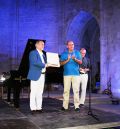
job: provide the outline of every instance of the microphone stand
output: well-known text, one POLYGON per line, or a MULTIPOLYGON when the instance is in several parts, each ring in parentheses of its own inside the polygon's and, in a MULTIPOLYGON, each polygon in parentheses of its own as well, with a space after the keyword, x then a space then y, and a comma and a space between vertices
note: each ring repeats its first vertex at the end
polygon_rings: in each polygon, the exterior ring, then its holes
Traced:
POLYGON ((88 76, 89 74, 89 102, 88 115, 92 116, 92 117, 98 121, 100 121, 98 117, 97 119, 97 116, 93 114, 91 106, 91 73, 90 70, 88 76))
MULTIPOLYGON (((89 106, 88 115, 92 116, 92 117, 98 121, 100 121, 97 117, 97 116, 92 113, 91 102, 91 69, 90 67, 89 76, 89 106)), ((96 26, 96 28, 90 42, 90 45, 94 43, 95 36, 99 33, 96 32, 98 32, 98 28, 96 26)), ((91 54, 91 53, 92 52, 88 53, 91 54)), ((91 57, 91 56, 90 55, 90 57, 91 57)))

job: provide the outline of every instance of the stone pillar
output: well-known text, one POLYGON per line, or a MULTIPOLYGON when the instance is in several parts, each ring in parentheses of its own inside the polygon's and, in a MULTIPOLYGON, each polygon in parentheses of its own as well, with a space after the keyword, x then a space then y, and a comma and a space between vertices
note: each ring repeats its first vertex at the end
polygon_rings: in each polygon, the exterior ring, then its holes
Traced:
POLYGON ((120 56, 120 51, 119 53, 120 45, 120 16, 119 18, 120 10, 120 4, 119 0, 113 0, 115 1, 109 0, 101 0, 100 7, 101 5, 101 19, 100 24, 101 36, 100 41, 101 39, 101 90, 103 90, 107 88, 107 83, 109 80, 110 77, 111 79, 111 87, 113 95, 113 97, 120 97, 120 60, 119 62, 120 56))

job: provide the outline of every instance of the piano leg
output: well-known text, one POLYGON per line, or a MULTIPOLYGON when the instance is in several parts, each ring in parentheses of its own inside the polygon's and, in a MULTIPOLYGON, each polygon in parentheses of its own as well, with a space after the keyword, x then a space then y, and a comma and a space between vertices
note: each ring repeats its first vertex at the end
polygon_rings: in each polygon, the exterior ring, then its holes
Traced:
POLYGON ((7 91, 7 101, 6 99, 7 103, 11 103, 11 95, 13 87, 13 83, 12 83, 11 79, 9 79, 4 82, 4 87, 6 87, 7 91))
POLYGON ((19 105, 20 101, 20 97, 21 85, 18 83, 14 85, 13 97, 14 105, 15 108, 19 108, 19 107, 20 103, 19 105))
POLYGON ((11 102, 11 96, 12 88, 11 87, 7 87, 7 102, 11 102))

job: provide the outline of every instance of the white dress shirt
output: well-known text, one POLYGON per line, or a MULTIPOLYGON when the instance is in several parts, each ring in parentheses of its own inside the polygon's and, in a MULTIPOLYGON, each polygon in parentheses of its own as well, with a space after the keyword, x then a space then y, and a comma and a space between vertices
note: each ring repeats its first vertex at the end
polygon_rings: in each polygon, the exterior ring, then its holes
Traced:
MULTIPOLYGON (((37 50, 41 58, 43 64, 44 63, 45 65, 45 62, 43 56, 43 52, 38 50, 37 48, 37 50)), ((43 74, 46 70, 46 68, 42 68, 42 72, 43 74)))

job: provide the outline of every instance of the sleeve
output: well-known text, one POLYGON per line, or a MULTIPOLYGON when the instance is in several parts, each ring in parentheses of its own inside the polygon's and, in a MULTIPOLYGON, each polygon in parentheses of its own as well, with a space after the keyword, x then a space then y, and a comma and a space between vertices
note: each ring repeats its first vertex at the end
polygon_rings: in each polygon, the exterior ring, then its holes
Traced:
POLYGON ((78 60, 82 60, 82 57, 79 51, 77 51, 76 57, 78 60))
POLYGON ((45 66, 46 65, 39 60, 37 55, 33 52, 31 52, 29 56, 30 65, 31 64, 35 66, 40 68, 44 68, 45 66))
POLYGON ((62 53, 60 57, 60 61, 63 61, 67 60, 67 56, 65 56, 65 53, 62 53))
POLYGON ((87 66, 90 70, 91 65, 90 60, 91 59, 87 58, 87 62, 88 62, 87 66))

